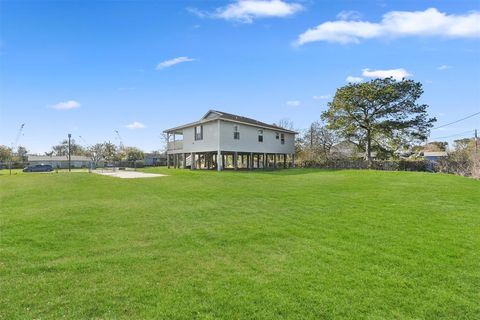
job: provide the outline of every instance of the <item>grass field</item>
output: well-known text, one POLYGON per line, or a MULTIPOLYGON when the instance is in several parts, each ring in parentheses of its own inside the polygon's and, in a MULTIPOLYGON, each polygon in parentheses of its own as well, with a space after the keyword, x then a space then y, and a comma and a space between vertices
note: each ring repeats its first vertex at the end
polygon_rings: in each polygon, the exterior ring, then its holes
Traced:
POLYGON ((0 175, 0 318, 5 319, 190 319, 194 318, 209 319, 333 319, 480 319, 480 181, 454 176, 420 173, 361 171, 320 171, 296 169, 271 172, 209 172, 180 170, 150 169, 149 172, 168 173, 169 177, 126 180, 85 173, 61 173, 0 175))

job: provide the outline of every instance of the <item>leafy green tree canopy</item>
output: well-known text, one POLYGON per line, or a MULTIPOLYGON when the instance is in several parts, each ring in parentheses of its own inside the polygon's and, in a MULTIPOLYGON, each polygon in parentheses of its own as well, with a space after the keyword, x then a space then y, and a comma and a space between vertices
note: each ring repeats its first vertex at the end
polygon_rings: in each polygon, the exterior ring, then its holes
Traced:
POLYGON ((125 147, 124 150, 123 149, 127 161, 135 161, 144 159, 144 152, 141 150, 137 148, 133 147, 125 147))
POLYGON ((3 162, 7 162, 10 158, 12 154, 11 150, 12 149, 8 147, 3 145, 0 145, 0 161, 3 162))
POLYGON ((422 141, 426 139, 436 119, 428 117, 426 104, 416 103, 423 93, 422 84, 411 80, 396 81, 392 78, 376 79, 368 82, 355 84, 351 83, 338 89, 333 99, 328 105, 328 110, 322 113, 322 119, 326 121, 329 128, 335 130, 342 138, 355 143, 365 151, 367 160, 371 161, 371 153, 374 148, 384 149, 389 148, 388 142, 392 141, 395 145, 392 150, 402 144, 407 145, 415 141, 422 141))
MULTIPOLYGON (((68 155, 68 139, 64 139, 66 140, 61 141, 58 145, 52 146, 52 150, 55 155, 58 156, 63 156, 68 155)), ((70 144, 71 155, 85 155, 86 153, 85 149, 74 140, 76 139, 71 139, 70 144)))

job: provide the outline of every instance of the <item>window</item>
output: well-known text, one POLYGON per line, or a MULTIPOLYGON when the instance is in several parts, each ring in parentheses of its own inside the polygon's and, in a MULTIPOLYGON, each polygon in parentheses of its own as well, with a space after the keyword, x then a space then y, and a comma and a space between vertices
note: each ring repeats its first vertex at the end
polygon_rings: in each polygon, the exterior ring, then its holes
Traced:
POLYGON ((258 132, 258 142, 263 142, 263 130, 259 129, 258 132))
POLYGON ((194 137, 196 141, 199 140, 203 140, 203 126, 201 125, 199 126, 195 126, 194 131, 194 137))
POLYGON ((281 135, 281 144, 285 144, 285 137, 283 133, 281 135))
POLYGON ((279 140, 279 134, 280 133, 276 132, 276 139, 279 140))
POLYGON ((236 124, 234 127, 234 138, 235 140, 239 140, 240 138, 240 132, 238 131, 238 127, 236 124))

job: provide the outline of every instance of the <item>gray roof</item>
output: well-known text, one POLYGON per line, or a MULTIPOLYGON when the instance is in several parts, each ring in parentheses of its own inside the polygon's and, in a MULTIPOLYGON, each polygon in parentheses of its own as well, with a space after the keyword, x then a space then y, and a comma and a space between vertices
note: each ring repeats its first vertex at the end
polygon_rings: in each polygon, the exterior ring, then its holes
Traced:
POLYGON ((190 123, 180 126, 165 130, 164 132, 169 132, 179 130, 188 127, 203 123, 220 119, 223 120, 241 123, 252 125, 258 127, 266 128, 278 131, 292 133, 297 133, 297 132, 280 127, 274 124, 269 124, 250 118, 220 111, 214 110, 210 110, 198 121, 190 123), (207 118, 207 116, 212 113, 214 113, 218 116, 211 118, 207 118))
MULTIPOLYGON (((28 161, 68 161, 68 156, 53 156, 39 155, 41 156, 35 155, 28 155, 28 161)), ((88 161, 92 160, 88 157, 84 156, 71 155, 71 161, 88 161)))

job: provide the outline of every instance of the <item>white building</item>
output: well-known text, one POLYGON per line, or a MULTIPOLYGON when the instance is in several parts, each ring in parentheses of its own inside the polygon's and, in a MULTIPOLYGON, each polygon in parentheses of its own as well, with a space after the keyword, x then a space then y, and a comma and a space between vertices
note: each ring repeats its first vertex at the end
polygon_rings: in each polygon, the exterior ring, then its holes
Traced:
MULTIPOLYGON (((39 164, 50 165, 54 168, 68 168, 68 156, 48 156, 28 155, 28 163, 31 165, 35 165, 39 164)), ((91 159, 85 156, 81 156, 71 155, 71 168, 88 168, 90 165, 91 159)))
POLYGON ((188 168, 195 169, 200 168, 221 170, 227 168, 237 169, 242 168, 254 169, 252 168, 284 167, 293 166, 295 149, 295 136, 296 132, 248 118, 214 110, 210 110, 198 121, 173 128, 163 131, 167 133, 168 141, 167 153, 168 161, 168 167, 172 165, 176 168, 188 168))

